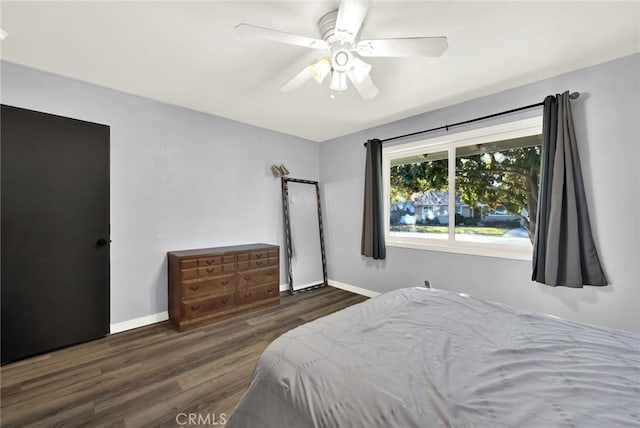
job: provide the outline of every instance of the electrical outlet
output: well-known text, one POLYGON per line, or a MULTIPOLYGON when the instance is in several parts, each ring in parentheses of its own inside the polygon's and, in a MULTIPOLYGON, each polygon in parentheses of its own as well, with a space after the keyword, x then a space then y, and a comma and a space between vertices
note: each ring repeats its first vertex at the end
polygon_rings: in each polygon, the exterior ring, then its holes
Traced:
POLYGON ((431 288, 430 286, 430 282, 427 280, 425 280, 424 283, 425 288, 431 288))

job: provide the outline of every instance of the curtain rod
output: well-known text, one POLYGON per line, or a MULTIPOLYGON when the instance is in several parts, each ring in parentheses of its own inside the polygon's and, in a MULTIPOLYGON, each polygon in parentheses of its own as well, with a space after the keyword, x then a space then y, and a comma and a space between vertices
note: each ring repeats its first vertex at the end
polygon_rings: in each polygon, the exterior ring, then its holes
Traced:
MULTIPOLYGON (((496 113, 464 121, 459 122, 449 125, 445 125, 425 130, 410 133, 388 138, 380 140, 382 143, 396 140, 426 133, 442 130, 448 131, 450 128, 471 123, 488 119, 504 115, 537 107, 543 106, 544 102, 537 103, 496 113)), ((575 100, 580 96, 580 92, 574 92, 570 94, 570 99, 575 100)), ((365 141, 364 145, 366 148, 367 144, 365 141)))

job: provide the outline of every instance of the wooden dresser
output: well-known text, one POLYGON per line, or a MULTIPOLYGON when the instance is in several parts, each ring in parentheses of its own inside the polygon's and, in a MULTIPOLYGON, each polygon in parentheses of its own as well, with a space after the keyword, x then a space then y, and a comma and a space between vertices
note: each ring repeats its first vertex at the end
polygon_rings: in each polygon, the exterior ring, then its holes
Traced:
POLYGON ((279 304, 279 246, 265 244, 251 244, 235 246, 168 252, 168 278, 169 318, 179 331, 196 327, 256 309, 279 304))

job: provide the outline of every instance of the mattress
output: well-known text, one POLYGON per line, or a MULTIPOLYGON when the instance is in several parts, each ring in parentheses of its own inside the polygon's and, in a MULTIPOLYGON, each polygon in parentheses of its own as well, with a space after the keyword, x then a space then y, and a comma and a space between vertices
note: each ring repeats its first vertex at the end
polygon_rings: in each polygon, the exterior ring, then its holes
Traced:
POLYGON ((382 427, 640 427, 640 334, 603 328, 521 310, 446 291, 422 288, 405 288, 388 293, 293 329, 273 342, 259 359, 247 391, 227 424, 227 428, 382 427))

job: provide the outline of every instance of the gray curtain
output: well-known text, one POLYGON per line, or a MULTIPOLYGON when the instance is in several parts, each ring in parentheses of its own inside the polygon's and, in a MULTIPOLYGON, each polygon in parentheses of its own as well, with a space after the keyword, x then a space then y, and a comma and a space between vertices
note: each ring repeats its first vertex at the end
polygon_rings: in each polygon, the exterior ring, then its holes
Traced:
POLYGON ((538 214, 533 256, 533 280, 542 283, 553 286, 581 287, 585 285, 603 286, 607 284, 598 256, 591 230, 570 104, 569 91, 560 95, 549 96, 544 100, 541 179, 538 214))
POLYGON ((384 233, 384 209, 382 189, 382 142, 377 139, 367 141, 365 176, 364 204, 361 249, 361 254, 367 257, 371 257, 375 259, 385 259, 386 255, 386 251, 384 233))

